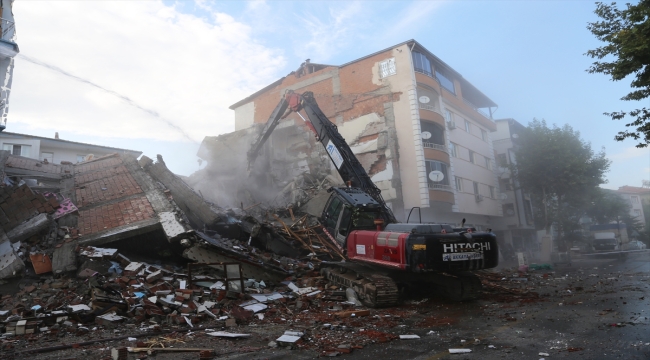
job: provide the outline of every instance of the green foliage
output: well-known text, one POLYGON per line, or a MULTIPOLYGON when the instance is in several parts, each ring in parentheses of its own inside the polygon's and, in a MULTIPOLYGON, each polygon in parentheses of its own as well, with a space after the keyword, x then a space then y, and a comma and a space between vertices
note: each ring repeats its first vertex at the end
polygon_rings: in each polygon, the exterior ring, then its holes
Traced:
POLYGON ((591 149, 591 145, 580 139, 580 134, 567 125, 561 128, 556 126, 549 128, 544 120, 535 119, 519 137, 518 142, 522 146, 516 146, 514 150, 516 165, 511 165, 511 170, 521 187, 531 194, 533 205, 541 222, 540 227, 548 229, 554 223, 559 226, 560 233, 573 231, 580 228, 579 221, 587 204, 600 184, 605 183, 604 175, 609 168, 610 162, 603 151, 596 153, 591 149))
MULTIPOLYGON (((602 21, 589 23, 587 27, 596 38, 606 43, 605 45, 593 50, 589 50, 586 55, 597 60, 588 69, 588 73, 601 73, 610 76, 613 81, 619 81, 630 75, 635 76, 630 85, 634 90, 620 99, 628 101, 641 100, 650 96, 650 0, 642 0, 634 5, 628 3, 624 9, 619 9, 615 2, 611 4, 598 3, 595 12, 602 21)), ((631 128, 620 132, 614 137, 618 142, 627 138, 631 138, 639 141, 636 147, 646 147, 650 142, 650 108, 630 110, 629 114, 623 111, 608 113, 604 114, 615 120, 621 120, 627 117, 629 122, 624 126, 631 128)))
POLYGON ((586 215, 593 219, 598 224, 606 224, 626 216, 629 216, 631 204, 619 195, 610 191, 599 189, 593 194, 595 195, 592 199, 591 203, 586 209, 586 215))

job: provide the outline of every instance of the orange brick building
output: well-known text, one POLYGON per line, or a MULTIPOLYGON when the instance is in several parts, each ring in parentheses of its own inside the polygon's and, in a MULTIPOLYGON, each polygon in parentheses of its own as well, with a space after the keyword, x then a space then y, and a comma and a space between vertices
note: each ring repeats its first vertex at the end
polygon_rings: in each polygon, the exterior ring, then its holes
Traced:
MULTIPOLYGON (((498 182, 494 169, 494 152, 489 134, 497 129, 490 113, 496 104, 454 70, 416 41, 410 40, 339 66, 316 64, 307 60, 295 71, 231 106, 235 113, 236 131, 250 131, 254 124, 265 123, 285 92, 289 90, 313 92, 322 110, 337 127, 373 180, 381 190, 384 198, 400 219, 405 220, 412 207, 421 207, 422 221, 457 223, 465 216, 469 224, 479 227, 490 227, 490 217, 501 216, 498 182)), ((279 125, 271 139, 274 159, 293 156, 292 165, 297 173, 311 168, 322 159, 322 150, 296 114, 292 114, 279 125)))

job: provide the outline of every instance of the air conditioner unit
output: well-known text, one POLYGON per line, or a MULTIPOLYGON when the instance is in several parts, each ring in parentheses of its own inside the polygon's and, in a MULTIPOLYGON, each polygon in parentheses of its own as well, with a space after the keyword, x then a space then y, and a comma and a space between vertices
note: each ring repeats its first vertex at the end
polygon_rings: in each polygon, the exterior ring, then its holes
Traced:
POLYGON ((456 125, 454 121, 448 121, 447 124, 449 129, 452 130, 456 128, 456 125))
POLYGON ((476 202, 480 202, 483 201, 483 197, 484 199, 483 195, 475 195, 475 200, 476 202))

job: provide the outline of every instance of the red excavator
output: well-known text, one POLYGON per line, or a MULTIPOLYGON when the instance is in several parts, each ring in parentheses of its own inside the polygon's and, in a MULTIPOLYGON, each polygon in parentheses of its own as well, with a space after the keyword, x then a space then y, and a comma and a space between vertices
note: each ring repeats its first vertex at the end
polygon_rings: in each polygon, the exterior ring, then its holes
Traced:
POLYGON ((470 271, 496 267, 498 263, 498 249, 495 235, 490 232, 477 232, 470 228, 454 228, 449 224, 399 223, 381 196, 381 191, 372 181, 332 122, 321 112, 312 92, 298 93, 288 91, 274 110, 248 154, 249 167, 253 164, 264 144, 280 120, 292 112, 297 113, 315 134, 318 141, 323 145, 341 177, 349 185, 345 187, 333 187, 328 190, 331 194, 319 219, 325 234, 346 256, 346 261, 322 263, 321 272, 330 281, 337 285, 353 288, 365 305, 372 307, 385 307, 397 304, 403 291, 411 289, 418 292, 433 290, 455 301, 471 300, 478 298, 481 288, 480 279, 470 271), (306 113, 307 120, 300 112, 306 113))

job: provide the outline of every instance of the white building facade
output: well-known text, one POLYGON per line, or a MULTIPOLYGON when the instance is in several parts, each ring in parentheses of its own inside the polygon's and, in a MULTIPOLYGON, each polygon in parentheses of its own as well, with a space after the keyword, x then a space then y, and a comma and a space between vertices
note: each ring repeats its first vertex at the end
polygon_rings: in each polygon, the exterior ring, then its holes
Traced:
POLYGON ((76 163, 84 161, 89 154, 98 157, 114 153, 127 154, 139 157, 143 152, 131 150, 76 142, 59 139, 57 134, 54 138, 50 138, 7 132, 0 132, 0 150, 8 151, 13 155, 21 156, 41 160, 46 160, 51 163, 59 164, 62 162, 76 163))

